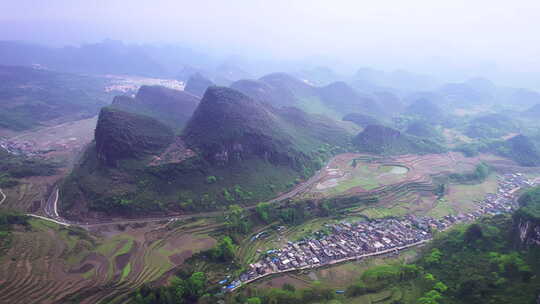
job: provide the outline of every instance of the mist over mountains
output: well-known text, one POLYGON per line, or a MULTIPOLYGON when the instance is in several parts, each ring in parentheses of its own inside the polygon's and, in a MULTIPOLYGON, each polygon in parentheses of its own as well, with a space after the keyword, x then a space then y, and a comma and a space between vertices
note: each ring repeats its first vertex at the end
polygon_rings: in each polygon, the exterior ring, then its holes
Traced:
MULTIPOLYGON (((488 79, 479 76, 499 78, 484 72, 462 74, 458 76, 436 70, 425 72, 417 72, 403 69, 398 66, 378 68, 368 62, 359 63, 357 68, 350 64, 346 66, 316 57, 281 60, 279 57, 262 54, 239 55, 225 50, 218 50, 186 44, 160 43, 128 43, 117 40, 107 39, 99 42, 59 47, 21 41, 0 41, 0 64, 29 66, 37 65, 56 71, 87 74, 120 74, 164 78, 174 78, 185 82, 192 76, 198 74, 219 85, 228 85, 237 80, 257 78, 275 72, 286 72, 313 85, 325 85, 337 81, 347 81, 355 88, 373 93, 383 91, 429 91, 440 88, 441 94, 457 96, 465 94, 472 95, 476 94, 477 98, 486 98, 493 86, 488 79)), ((524 92, 515 92, 525 98, 532 98, 525 88, 524 92)))

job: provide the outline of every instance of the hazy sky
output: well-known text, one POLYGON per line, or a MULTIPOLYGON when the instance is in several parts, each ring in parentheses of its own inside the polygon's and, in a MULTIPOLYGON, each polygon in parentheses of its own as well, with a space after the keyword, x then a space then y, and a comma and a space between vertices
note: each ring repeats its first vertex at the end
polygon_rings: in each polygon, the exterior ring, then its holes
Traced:
POLYGON ((354 66, 370 65, 388 68, 413 68, 420 71, 457 70, 473 69, 476 73, 513 73, 537 74, 540 70, 540 0, 521 1, 437 0, 354 1, 284 0, 214 0, 169 1, 163 0, 1 0, 0 5, 0 40, 25 40, 56 44, 94 42, 109 38, 135 42, 178 42, 238 53, 265 54, 287 58, 297 58, 318 56, 354 66))

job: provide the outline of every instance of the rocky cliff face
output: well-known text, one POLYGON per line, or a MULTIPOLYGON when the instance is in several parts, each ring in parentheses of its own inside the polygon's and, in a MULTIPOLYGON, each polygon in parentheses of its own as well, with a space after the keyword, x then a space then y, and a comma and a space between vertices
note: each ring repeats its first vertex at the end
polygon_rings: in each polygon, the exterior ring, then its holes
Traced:
POLYGON ((514 238, 517 242, 518 247, 540 246, 540 187, 534 187, 529 189, 519 197, 518 201, 520 208, 514 212, 513 219, 514 238))
POLYGON ((533 220, 522 217, 514 218, 519 240, 519 245, 527 247, 533 245, 540 246, 540 221, 533 220))

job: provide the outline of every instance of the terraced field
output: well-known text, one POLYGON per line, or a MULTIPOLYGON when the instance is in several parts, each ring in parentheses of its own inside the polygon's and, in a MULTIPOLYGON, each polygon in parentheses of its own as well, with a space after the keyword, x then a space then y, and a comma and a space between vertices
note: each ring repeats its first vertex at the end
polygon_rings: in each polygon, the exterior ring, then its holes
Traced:
POLYGON ((450 184, 447 197, 439 200, 434 194, 436 186, 433 181, 434 177, 455 173, 471 172, 484 159, 478 158, 466 158, 460 153, 451 153, 442 154, 420 155, 407 155, 388 157, 351 153, 339 155, 331 161, 321 174, 322 178, 301 196, 305 199, 319 199, 327 197, 355 197, 360 202, 346 211, 350 216, 363 216, 371 218, 381 218, 391 216, 401 216, 407 214, 426 214, 437 217, 441 217, 453 213, 466 212, 473 207, 475 198, 483 197, 487 193, 494 191, 496 184, 494 175, 487 181, 479 185, 456 185, 450 184), (374 197, 378 199, 378 204, 363 204, 359 203, 374 197), (465 193, 466 197, 459 197, 458 193, 465 193))
POLYGON ((109 230, 90 234, 82 230, 66 229, 52 223, 36 219, 31 219, 31 231, 13 231, 13 245, 4 256, 0 257, 0 303, 123 303, 131 291, 143 284, 166 280, 169 274, 194 253, 211 248, 215 245, 215 240, 207 234, 216 226, 203 219, 182 225, 175 225, 163 223, 155 227, 124 227, 124 231, 109 230))

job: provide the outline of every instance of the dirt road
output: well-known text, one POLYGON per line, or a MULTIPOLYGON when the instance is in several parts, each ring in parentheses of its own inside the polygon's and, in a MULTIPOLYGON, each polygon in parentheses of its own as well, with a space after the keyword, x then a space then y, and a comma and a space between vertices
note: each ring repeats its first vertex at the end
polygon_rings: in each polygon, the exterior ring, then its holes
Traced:
POLYGON ((1 188, 0 190, 0 194, 2 195, 2 199, 0 201, 0 205, 5 201, 7 197, 2 190, 1 188))
MULTIPOLYGON (((67 220, 59 215, 58 210, 58 203, 60 200, 59 188, 55 187, 47 200, 43 209, 46 216, 41 216, 33 214, 27 214, 30 216, 38 217, 44 219, 49 219, 53 222, 69 226, 78 226, 85 229, 89 229, 102 226, 118 224, 119 225, 135 223, 144 223, 166 221, 184 220, 196 217, 210 217, 222 215, 224 213, 221 211, 208 212, 191 214, 182 214, 170 215, 158 217, 146 218, 126 219, 110 220, 98 222, 80 222, 67 220)), ((268 202, 273 203, 279 202, 293 197, 305 191, 311 186, 320 180, 323 175, 325 167, 318 171, 310 178, 306 181, 297 185, 294 189, 285 193, 281 194, 275 198, 268 201, 268 202)), ((244 209, 251 210, 257 206, 251 206, 244 209)), ((330 163, 332 161, 333 157, 329 162, 330 163)))

